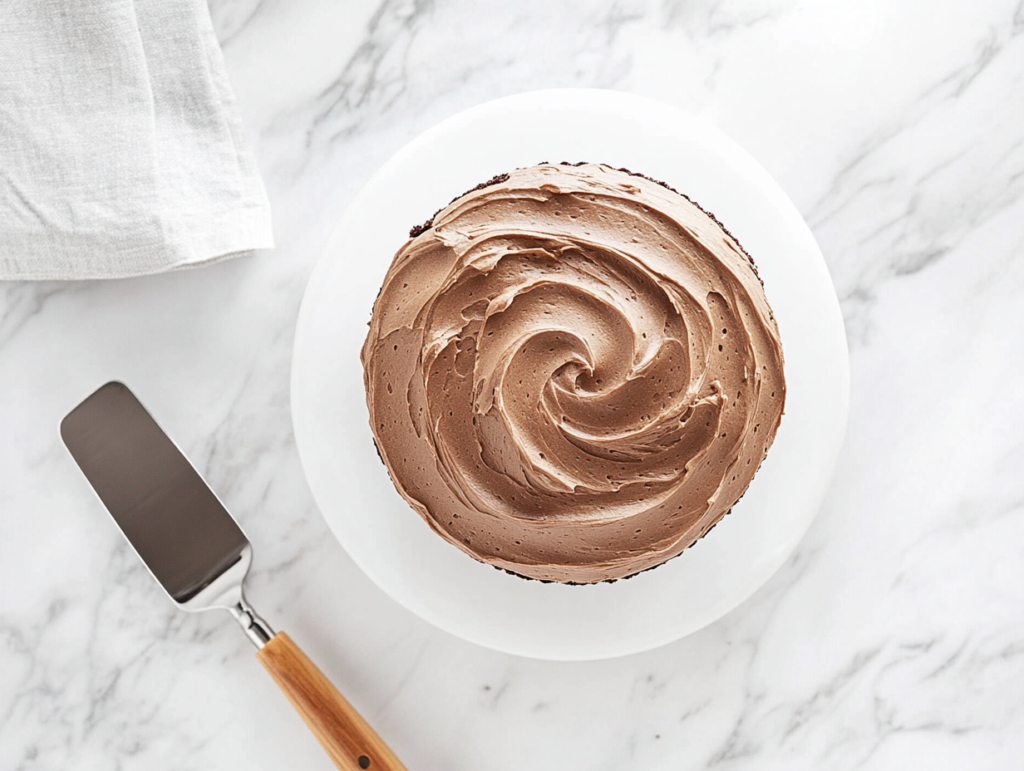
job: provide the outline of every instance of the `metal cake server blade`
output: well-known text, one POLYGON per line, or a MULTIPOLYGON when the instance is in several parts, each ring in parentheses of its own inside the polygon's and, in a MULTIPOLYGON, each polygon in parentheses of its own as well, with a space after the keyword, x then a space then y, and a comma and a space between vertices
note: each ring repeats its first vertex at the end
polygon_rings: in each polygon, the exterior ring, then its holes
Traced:
POLYGON ((185 456, 124 384, 112 381, 99 388, 66 416, 59 427, 64 443, 124 535, 154 577, 178 607, 189 612, 221 608, 229 611, 257 648, 257 657, 281 688, 339 768, 348 771, 371 769, 404 771, 404 767, 387 746, 286 634, 276 634, 245 600, 242 586, 252 560, 252 548, 243 531, 185 456))
POLYGON ((253 557, 248 539, 204 480, 127 387, 119 383, 108 383, 75 408, 61 423, 61 435, 69 451, 135 551, 172 600, 183 610, 196 611, 222 607, 230 611, 259 648, 275 635, 245 601, 242 587, 253 557))

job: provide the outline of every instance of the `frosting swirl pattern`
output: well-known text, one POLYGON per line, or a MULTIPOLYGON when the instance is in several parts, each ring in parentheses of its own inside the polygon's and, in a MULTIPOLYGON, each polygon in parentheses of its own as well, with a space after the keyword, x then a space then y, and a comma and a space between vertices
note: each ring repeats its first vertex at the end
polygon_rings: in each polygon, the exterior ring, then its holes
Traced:
POLYGON ((745 491, 778 430, 785 399, 782 350, 777 326, 752 262, 723 227, 687 198, 651 180, 601 165, 543 165, 513 171, 453 201, 399 250, 383 282, 362 352, 367 400, 378 449, 398 490, 437 533, 475 558, 529 578, 587 584, 629 576, 676 556, 710 529, 745 491))

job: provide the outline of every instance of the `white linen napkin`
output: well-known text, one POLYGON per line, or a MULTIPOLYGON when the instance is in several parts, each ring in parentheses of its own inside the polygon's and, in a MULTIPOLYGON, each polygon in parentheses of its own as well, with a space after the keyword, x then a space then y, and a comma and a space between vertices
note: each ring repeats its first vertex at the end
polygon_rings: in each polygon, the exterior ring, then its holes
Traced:
POLYGON ((269 204, 255 161, 243 136, 233 94, 205 0, 0 0, 0 279, 63 279, 124 277, 204 264, 273 245, 269 204))

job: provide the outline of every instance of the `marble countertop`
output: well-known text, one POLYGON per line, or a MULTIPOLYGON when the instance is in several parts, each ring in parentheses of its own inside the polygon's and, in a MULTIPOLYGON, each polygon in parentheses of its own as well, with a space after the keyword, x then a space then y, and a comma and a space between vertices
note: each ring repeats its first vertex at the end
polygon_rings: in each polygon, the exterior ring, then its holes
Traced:
POLYGON ((0 284, 0 769, 328 769, 332 766, 256 662, 251 645, 224 614, 180 614, 160 592, 85 488, 56 433, 60 417, 98 384, 115 377, 132 384, 234 512, 256 545, 248 595, 265 616, 298 640, 414 771, 769 769, 1013 769, 1024 756, 1024 231, 1024 5, 1019 0, 798 3, 794 0, 521 3, 213 0, 211 11, 274 207, 278 249, 198 270, 117 282, 0 284), (407 140, 445 116, 492 97, 552 86, 600 87, 639 92, 706 115, 766 166, 804 214, 828 261, 847 325, 853 375, 850 430, 829 497, 798 551, 765 587, 723 620, 675 644, 625 659, 572 664, 521 659, 475 647, 435 629, 386 598, 350 561, 315 508, 297 457, 289 409, 289 366, 296 318, 305 283, 332 224, 370 174, 407 140))

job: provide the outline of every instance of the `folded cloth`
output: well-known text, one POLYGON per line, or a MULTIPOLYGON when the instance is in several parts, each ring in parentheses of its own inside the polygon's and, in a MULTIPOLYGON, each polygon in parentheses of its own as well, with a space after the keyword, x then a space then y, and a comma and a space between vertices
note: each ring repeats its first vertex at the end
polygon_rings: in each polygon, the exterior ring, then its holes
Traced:
POLYGON ((205 0, 3 0, 0 4, 0 279, 65 279, 122 277, 198 265, 273 245, 269 204, 253 155, 247 145, 205 0))

